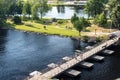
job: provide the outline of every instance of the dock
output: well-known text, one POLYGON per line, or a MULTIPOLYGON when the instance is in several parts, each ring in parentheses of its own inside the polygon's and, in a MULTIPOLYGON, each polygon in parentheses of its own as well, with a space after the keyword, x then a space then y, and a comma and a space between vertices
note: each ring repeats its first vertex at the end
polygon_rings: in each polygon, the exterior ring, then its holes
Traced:
POLYGON ((81 53, 81 51, 79 50, 75 50, 76 53, 81 53))
POLYGON ((41 74, 39 75, 43 74, 38 71, 35 71, 29 74, 30 77, 31 75, 31 77, 37 74, 41 74))
POLYGON ((105 50, 101 52, 106 55, 110 55, 114 53, 114 51, 110 50, 105 50))
POLYGON ((70 61, 68 60, 73 59, 67 56, 66 56, 62 58, 64 61, 70 61))
POLYGON ((104 57, 102 56, 95 55, 91 57, 93 60, 98 61, 103 61, 104 59, 104 57))
POLYGON ((120 80, 120 78, 116 78, 118 79, 114 79, 116 80, 120 80))
POLYGON ((57 64, 53 63, 46 65, 50 68, 54 68, 58 66, 57 64))
POLYGON ((86 46, 88 47, 85 47, 85 49, 92 49, 94 47, 90 46, 86 46))
POLYGON ((81 62, 81 63, 77 65, 83 68, 92 68, 94 64, 89 62, 81 62))
POLYGON ((65 74, 71 77, 75 77, 81 74, 81 71, 79 71, 72 69, 68 69, 70 70, 65 71, 65 74))
POLYGON ((83 61, 92 56, 93 59, 96 60, 100 60, 100 61, 104 59, 104 57, 102 56, 96 55, 97 53, 112 45, 120 40, 120 36, 116 36, 118 37, 114 37, 110 39, 95 45, 94 45, 92 49, 84 51, 84 53, 82 50, 82 54, 74 55, 68 58, 68 57, 62 59, 62 60, 59 64, 55 63, 54 63, 51 65, 53 66, 49 65, 50 69, 46 69, 42 71, 37 71, 40 72, 40 73, 41 74, 37 73, 31 77, 29 76, 28 75, 27 80, 48 80, 56 76, 61 73, 66 71, 70 74, 74 76, 81 74, 81 72, 76 70, 72 70, 74 69, 71 70, 71 68, 76 65, 83 61), (72 59, 69 59, 70 58, 72 59), (53 65, 54 64, 54 67, 53 65))

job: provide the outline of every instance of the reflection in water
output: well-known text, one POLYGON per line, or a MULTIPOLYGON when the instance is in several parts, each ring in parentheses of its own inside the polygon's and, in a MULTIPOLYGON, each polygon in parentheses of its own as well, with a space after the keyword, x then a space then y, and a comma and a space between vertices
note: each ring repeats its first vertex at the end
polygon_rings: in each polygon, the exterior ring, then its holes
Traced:
POLYGON ((79 9, 78 7, 68 6, 53 6, 51 10, 49 11, 47 12, 49 13, 45 13, 47 14, 43 17, 46 18, 53 18, 66 19, 70 19, 74 14, 75 13, 78 15, 76 16, 83 17, 87 18, 88 17, 87 14, 85 14, 83 9, 79 9))
POLYGON ((0 29, 0 53, 3 53, 5 49, 5 43, 7 42, 6 39, 7 34, 7 30, 0 29))
POLYGON ((58 13, 65 13, 65 6, 61 5, 58 5, 57 8, 58 13))

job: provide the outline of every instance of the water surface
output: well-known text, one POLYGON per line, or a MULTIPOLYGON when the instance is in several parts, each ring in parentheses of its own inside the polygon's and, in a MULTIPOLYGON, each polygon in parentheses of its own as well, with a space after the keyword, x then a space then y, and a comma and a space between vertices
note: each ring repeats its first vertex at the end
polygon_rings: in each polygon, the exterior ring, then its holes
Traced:
POLYGON ((47 67, 47 64, 49 64, 53 62, 57 62, 61 60, 64 56, 68 56, 73 54, 75 53, 73 53, 76 46, 76 42, 69 38, 65 38, 54 36, 36 35, 38 34, 32 33, 25 33, 17 31, 9 30, 0 30, 0 80, 19 80, 17 79, 27 75, 31 72, 37 70, 41 70, 47 67))

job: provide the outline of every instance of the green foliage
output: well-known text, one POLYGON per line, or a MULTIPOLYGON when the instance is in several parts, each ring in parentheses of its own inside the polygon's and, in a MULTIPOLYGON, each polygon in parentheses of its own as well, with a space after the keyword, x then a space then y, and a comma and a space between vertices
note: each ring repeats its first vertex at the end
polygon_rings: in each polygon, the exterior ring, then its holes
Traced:
POLYGON ((108 36, 104 35, 105 36, 100 36, 96 37, 96 42, 100 42, 104 40, 107 40, 108 38, 108 36))
POLYGON ((74 22, 74 26, 79 32, 79 34, 81 37, 80 33, 83 29, 83 24, 81 20, 80 19, 74 22))
POLYGON ((4 27, 4 24, 5 26, 6 20, 2 18, 1 18, 0 21, 0 27, 4 27))
POLYGON ((83 27, 85 28, 91 25, 92 24, 88 21, 90 20, 88 20, 83 17, 84 18, 80 18, 82 23, 84 26, 83 27))
POLYGON ((59 24, 63 24, 64 22, 64 20, 57 20, 58 25, 59 24))
POLYGON ((86 19, 84 17, 82 18, 78 18, 75 13, 73 17, 72 15, 71 22, 76 29, 77 30, 79 31, 79 36, 81 36, 81 33, 80 32, 85 28, 89 26, 90 26, 90 22, 86 19))
POLYGON ((82 40, 86 42, 88 42, 89 38, 88 36, 82 36, 82 40))
POLYGON ((41 20, 42 18, 45 14, 47 11, 48 13, 48 11, 51 7, 47 4, 47 0, 37 0, 34 2, 34 6, 33 4, 31 11, 32 9, 31 13, 32 11, 32 15, 33 19, 38 19, 39 17, 38 12, 40 14, 41 20))
POLYGON ((94 19, 94 24, 99 25, 97 26, 105 27, 107 23, 107 19, 105 14, 103 13, 99 15, 97 15, 94 19))
POLYGON ((120 0, 109 0, 109 4, 108 2, 109 7, 110 17, 112 22, 116 28, 120 29, 120 0))
POLYGON ((15 15, 16 14, 18 10, 17 9, 18 7, 16 3, 12 3, 10 6, 9 10, 8 11, 8 15, 15 15))
POLYGON ((79 16, 78 18, 76 14, 74 14, 71 18, 71 23, 74 24, 75 22, 75 21, 79 20, 79 16))
POLYGON ((97 15, 101 14, 104 10, 105 8, 104 3, 108 2, 105 0, 88 0, 88 1, 85 7, 85 11, 88 15, 90 17, 95 17, 97 15))
POLYGON ((13 2, 15 0, 0 0, 0 27, 3 27, 5 23, 7 18, 6 17, 8 10, 10 6, 13 2))
POLYGON ((21 24, 21 18, 18 16, 14 16, 13 20, 14 24, 21 24))
POLYGON ((16 4, 17 4, 17 8, 16 6, 17 10, 17 14, 22 14, 23 7, 24 1, 22 0, 18 0, 16 4))
POLYGON ((39 19, 37 9, 38 6, 35 4, 32 6, 31 12, 32 14, 32 19, 34 20, 38 20, 39 19))
POLYGON ((23 11, 22 12, 23 16, 23 20, 27 20, 26 15, 30 15, 29 16, 30 19, 31 11, 31 5, 29 1, 26 1, 23 6, 23 11))

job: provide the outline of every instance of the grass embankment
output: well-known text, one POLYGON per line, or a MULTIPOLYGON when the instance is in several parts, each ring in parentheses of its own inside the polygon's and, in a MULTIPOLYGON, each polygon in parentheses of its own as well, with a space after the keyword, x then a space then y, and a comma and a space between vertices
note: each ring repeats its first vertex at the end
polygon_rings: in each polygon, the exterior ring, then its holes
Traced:
MULTIPOLYGON (((41 24, 38 20, 37 22, 35 21, 26 21, 22 23, 24 24, 18 25, 14 24, 9 20, 7 21, 12 28, 19 30, 28 31, 32 32, 43 33, 47 34, 56 35, 70 37, 78 38, 79 37, 79 33, 78 32, 73 26, 70 21, 71 20, 58 20, 60 21, 45 24, 41 24), (43 27, 46 26, 46 29, 43 27)), ((84 30, 88 32, 83 32, 82 31, 82 36, 95 36, 93 37, 98 36, 108 35, 110 30, 109 29, 105 29, 101 27, 95 26, 97 25, 93 25, 90 27, 86 28, 86 30, 84 30), (95 29, 97 29, 96 32, 97 35, 95 35, 95 29)))
MULTIPOLYGON (((55 23, 48 24, 44 25, 36 22, 29 21, 23 22, 25 24, 18 25, 14 24, 10 21, 8 21, 9 25, 11 25, 12 28, 19 30, 28 31, 40 33, 44 33, 49 34, 62 36, 73 37, 80 37, 77 35, 79 35, 78 31, 77 31, 74 29, 71 30, 66 28, 66 24, 65 26, 66 23, 59 24, 55 23), (46 26, 46 29, 43 27, 46 26)), ((71 25, 68 21, 67 25, 71 25)))

